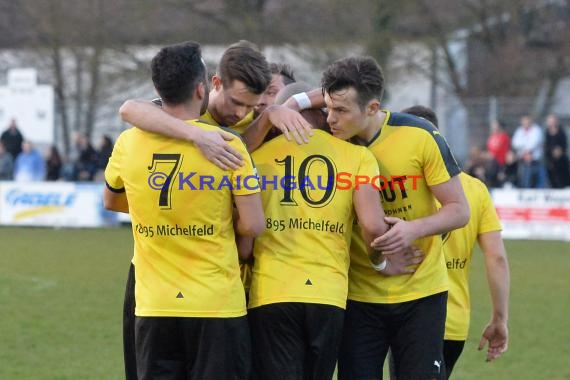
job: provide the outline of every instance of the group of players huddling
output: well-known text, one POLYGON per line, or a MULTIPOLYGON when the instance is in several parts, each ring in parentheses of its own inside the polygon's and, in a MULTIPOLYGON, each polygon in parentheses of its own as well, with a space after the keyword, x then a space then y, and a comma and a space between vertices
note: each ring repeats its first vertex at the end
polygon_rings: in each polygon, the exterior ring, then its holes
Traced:
POLYGON ((198 42, 187 42, 162 48, 151 62, 152 80, 161 101, 128 100, 119 110, 123 119, 136 127, 120 134, 106 170, 105 207, 130 214, 133 226, 134 252, 126 288, 124 316, 124 344, 126 379, 331 379, 338 363, 338 380, 381 379, 388 350, 392 359, 392 379, 447 379, 466 341, 469 322, 468 273, 474 241, 478 238, 485 254, 494 312, 480 344, 489 343, 487 360, 495 359, 507 349, 508 268, 497 217, 486 188, 462 173, 429 110, 418 106, 404 114, 381 109, 384 81, 382 70, 372 57, 348 57, 332 63, 324 72, 319 90, 296 82, 288 66, 268 63, 254 45, 242 40, 226 49, 210 81, 198 42), (187 188, 188 173, 231 181, 227 186, 187 188), (355 178, 398 178, 387 183, 359 182, 341 189, 336 182, 338 173, 349 173, 355 178), (239 177, 282 178, 270 187, 238 186, 239 177), (151 177, 162 174, 161 187, 149 186, 151 177), (324 178, 327 186, 307 185, 324 178), (412 189, 408 177, 418 178, 412 189))

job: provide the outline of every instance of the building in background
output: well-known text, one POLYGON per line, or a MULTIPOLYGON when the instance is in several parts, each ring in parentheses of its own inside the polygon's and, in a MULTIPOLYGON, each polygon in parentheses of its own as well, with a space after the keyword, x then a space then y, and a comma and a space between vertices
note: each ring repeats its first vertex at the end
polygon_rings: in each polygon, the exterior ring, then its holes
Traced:
POLYGON ((6 84, 0 87, 0 129, 4 130, 9 125, 11 120, 15 120, 22 135, 37 145, 46 146, 54 143, 54 94, 52 85, 40 84, 37 83, 37 71, 32 68, 14 68, 7 71, 7 80, 6 84))

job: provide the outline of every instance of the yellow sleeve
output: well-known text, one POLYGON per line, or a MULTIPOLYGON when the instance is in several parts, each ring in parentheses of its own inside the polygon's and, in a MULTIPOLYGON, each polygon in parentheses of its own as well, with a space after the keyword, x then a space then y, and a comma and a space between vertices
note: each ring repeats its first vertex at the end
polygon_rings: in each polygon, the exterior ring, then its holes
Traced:
POLYGON ((251 157, 241 139, 234 139, 231 145, 239 151, 243 157, 244 165, 237 169, 232 171, 232 194, 236 196, 248 195, 260 192, 259 178, 251 157))
POLYGON ((114 146, 112 153, 105 170, 105 179, 107 186, 111 191, 118 192, 124 192, 124 185, 120 170, 122 158, 122 145, 124 137, 124 133, 122 133, 117 140, 114 146))
POLYGON ((483 183, 479 183, 480 188, 481 200, 481 214, 479 220, 478 230, 478 234, 480 234, 488 232, 501 231, 502 229, 501 223, 495 208, 490 194, 487 188, 483 183))
POLYGON ((433 136, 425 136, 423 147, 424 174, 426 183, 430 186, 438 185, 447 181, 452 177, 460 173, 460 169, 444 137, 436 131, 433 131, 433 136))
POLYGON ((375 176, 379 176, 379 170, 378 163, 376 159, 370 150, 365 148, 361 148, 361 158, 359 167, 357 175, 362 176, 369 176, 370 179, 375 176))

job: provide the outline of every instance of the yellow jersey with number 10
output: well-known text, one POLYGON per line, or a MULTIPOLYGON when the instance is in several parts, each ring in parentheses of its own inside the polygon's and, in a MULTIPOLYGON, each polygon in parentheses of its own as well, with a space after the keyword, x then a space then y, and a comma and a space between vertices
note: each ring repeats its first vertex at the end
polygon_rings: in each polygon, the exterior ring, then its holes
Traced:
POLYGON ((320 130, 315 130, 308 144, 298 145, 280 136, 268 142, 252 154, 260 175, 261 194, 267 223, 265 232, 256 239, 254 249, 255 259, 252 284, 250 292, 250 308, 280 302, 300 302, 332 305, 345 308, 348 286, 349 247, 354 217, 353 204, 354 186, 346 182, 358 175, 372 178, 378 174, 378 166, 373 156, 366 148, 357 146, 338 139, 320 130), (346 183, 339 183, 337 178, 341 174, 346 183))

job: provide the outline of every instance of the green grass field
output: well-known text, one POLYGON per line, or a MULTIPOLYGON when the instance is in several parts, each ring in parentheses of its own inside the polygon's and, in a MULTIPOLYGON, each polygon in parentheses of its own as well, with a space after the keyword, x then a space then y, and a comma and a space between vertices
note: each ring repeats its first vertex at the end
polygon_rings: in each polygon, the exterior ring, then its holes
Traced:
MULTIPOLYGON (((33 379, 60 380, 123 379, 121 329, 122 301, 129 260, 132 254, 130 229, 85 230, 0 228, 0 379, 18 380, 33 379)), ((454 379, 544 379, 555 380, 570 379, 570 328, 568 322, 570 311, 570 244, 561 242, 507 241, 512 278, 509 351, 495 363, 484 363, 485 353, 476 351, 480 333, 489 316, 489 298, 485 280, 481 255, 477 253, 472 272, 472 294, 473 304, 471 336, 456 369, 454 379)))

